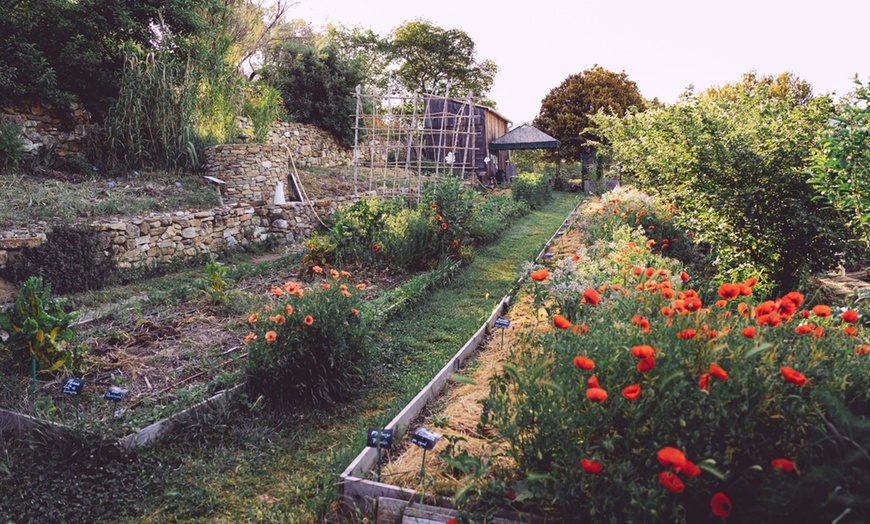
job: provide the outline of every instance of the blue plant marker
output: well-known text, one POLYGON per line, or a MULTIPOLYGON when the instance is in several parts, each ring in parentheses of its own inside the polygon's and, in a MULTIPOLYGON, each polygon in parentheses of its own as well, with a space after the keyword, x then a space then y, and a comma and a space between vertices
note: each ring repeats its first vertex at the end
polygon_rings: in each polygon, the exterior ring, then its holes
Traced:
POLYGON ((506 328, 510 326, 510 320, 502 317, 497 317, 493 327, 499 328, 502 330, 501 339, 501 349, 503 349, 504 336, 504 332, 506 328))

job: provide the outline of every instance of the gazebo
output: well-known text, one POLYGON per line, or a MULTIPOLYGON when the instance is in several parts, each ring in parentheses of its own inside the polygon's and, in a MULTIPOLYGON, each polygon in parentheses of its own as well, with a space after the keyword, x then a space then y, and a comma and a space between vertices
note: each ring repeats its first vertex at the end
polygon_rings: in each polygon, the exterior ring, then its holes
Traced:
POLYGON ((556 149, 557 167, 557 172, 556 179, 557 185, 560 175, 560 144, 557 139, 532 126, 524 124, 511 130, 490 143, 489 148, 490 151, 514 150, 529 149, 556 149))

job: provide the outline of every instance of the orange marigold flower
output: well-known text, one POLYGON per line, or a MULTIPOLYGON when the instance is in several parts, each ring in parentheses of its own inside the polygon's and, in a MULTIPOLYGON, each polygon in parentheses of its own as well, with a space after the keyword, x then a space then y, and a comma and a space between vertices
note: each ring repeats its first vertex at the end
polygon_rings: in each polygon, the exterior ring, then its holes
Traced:
POLYGON ((637 346, 631 346, 631 352, 636 358, 641 359, 651 357, 657 352, 656 348, 652 347, 648 345, 641 345, 637 346))
POLYGON ((600 388, 589 388, 586 392, 587 398, 591 401, 601 403, 606 399, 608 395, 606 391, 600 388))
POLYGON ((718 294, 722 299, 727 300, 731 300, 740 296, 740 286, 733 284, 726 284, 719 285, 718 294))
POLYGON ((709 373, 706 373, 702 374, 699 380, 699 386, 700 390, 705 391, 709 391, 709 383, 710 375, 709 373))
POLYGON ((677 338, 684 339, 691 339, 696 337, 697 336, 697 332, 693 329, 685 329, 678 333, 677 334, 677 338))
POLYGON ((843 313, 841 317, 842 317, 843 321, 850 323, 855 323, 858 319, 858 313, 852 310, 848 310, 843 313))
POLYGON ((307 315, 304 319, 303 321, 306 325, 310 325, 313 324, 314 320, 312 316, 311 315, 307 315))
POLYGON ((364 290, 366 287, 366 285, 364 284, 358 284, 355 286, 357 290, 364 290))
POLYGON ((548 276, 549 274, 548 270, 544 269, 540 269, 542 270, 538 270, 531 273, 531 278, 536 281, 541 281, 545 280, 548 276))
POLYGON ((754 338, 755 334, 755 328, 753 327, 747 327, 742 330, 741 333, 744 337, 749 338, 754 338))
POLYGON ((776 471, 782 471, 788 473, 792 473, 795 469, 795 463, 790 460, 782 458, 772 459, 771 464, 772 468, 776 471))
POLYGON ((590 370, 594 368, 594 362, 590 359, 586 357, 580 356, 576 356, 574 359, 574 365, 579 368, 585 370, 590 370))
POLYGON ((269 317, 269 320, 279 325, 283 325, 284 324, 286 320, 284 316, 279 314, 278 315, 272 316, 269 317))
POLYGON ((340 275, 338 271, 334 269, 332 269, 331 268, 330 273, 333 278, 338 278, 340 275))
POLYGON ((593 461, 585 459, 581 459, 580 464, 582 468, 586 473, 593 474, 597 474, 601 471, 602 467, 600 463, 593 461))
POLYGON ((722 492, 717 492, 712 497, 710 503, 713 514, 718 517, 725 518, 729 516, 732 510, 731 500, 722 492))
POLYGON ((799 325, 795 328, 795 332, 800 335, 811 333, 815 329, 815 325, 811 323, 808 323, 799 325))
POLYGON ((629 386, 628 386, 622 390, 622 394, 626 399, 630 400, 634 400, 638 398, 640 394, 640 384, 634 384, 629 386))
POLYGON ((245 337, 244 342, 246 343, 257 339, 257 337, 254 333, 250 333, 245 337))
POLYGON ((657 457, 661 464, 666 467, 672 467, 676 468, 681 467, 685 464, 686 458, 683 452, 676 448, 672 447, 662 447, 657 453, 657 457))
POLYGON ((275 341, 277 337, 277 333, 274 331, 269 331, 265 334, 265 338, 267 342, 271 342, 275 341))
POLYGON ((583 293, 584 300, 585 298, 589 304, 593 305, 597 305, 600 301, 600 297, 597 291, 593 289, 586 289, 583 293))
POLYGON ((587 387, 590 388, 600 388, 599 382, 598 381, 596 375, 592 374, 587 381, 587 387))
POLYGON ((717 379, 722 380, 727 380, 729 377, 726 371, 714 363, 710 363, 710 375, 717 379))
POLYGON ((804 375, 797 371, 789 367, 782 367, 780 371, 786 381, 793 383, 799 386, 802 386, 806 384, 806 379, 804 375))
POLYGON ((572 328, 572 323, 565 318, 564 316, 560 315, 553 315, 553 321, 554 325, 559 328, 564 330, 572 328))
POLYGON ((358 315, 360 310, 353 308, 352 307, 351 312, 354 315, 358 315))
POLYGON ((641 373, 645 373, 654 368, 655 366, 655 359, 651 356, 642 359, 637 363, 636 369, 641 373))
POLYGON ((826 317, 830 316, 830 307, 825 305, 817 305, 812 308, 813 314, 819 317, 826 317))
POLYGON ((662 485, 667 489, 672 492, 677 493, 682 493, 684 490, 684 485, 682 481, 674 474, 670 472, 664 471, 659 474, 659 479, 662 485))
POLYGON ((250 323, 256 323, 258 320, 258 315, 259 314, 255 313, 248 317, 249 324, 250 323))
POLYGON ((319 266, 316 265, 312 267, 312 270, 317 273, 322 273, 323 271, 323 269, 319 266))

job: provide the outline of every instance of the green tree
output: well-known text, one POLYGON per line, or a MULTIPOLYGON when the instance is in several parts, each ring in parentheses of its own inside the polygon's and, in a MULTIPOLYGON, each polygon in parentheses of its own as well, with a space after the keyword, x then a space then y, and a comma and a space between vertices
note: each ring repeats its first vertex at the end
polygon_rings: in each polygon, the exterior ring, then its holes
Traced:
POLYGON ((261 71, 264 81, 279 91, 287 112, 299 122, 317 126, 333 133, 346 145, 353 145, 353 116, 355 112, 355 104, 352 95, 356 86, 362 81, 362 74, 355 63, 344 61, 333 47, 327 46, 319 50, 294 41, 287 41, 273 47, 267 55, 265 65, 261 71))
MULTIPOLYGON (((534 126, 560 141, 562 158, 569 162, 581 161, 583 155, 593 153, 596 147, 592 142, 601 142, 602 138, 594 130, 595 125, 591 116, 600 111, 619 117, 625 116, 632 106, 643 111, 647 104, 640 94, 635 82, 630 80, 625 72, 615 73, 604 69, 596 64, 593 68, 570 76, 557 87, 551 90, 542 102, 540 113, 533 122, 534 126)), ((545 151, 543 157, 550 162, 555 160, 555 151, 545 151)))
POLYGON ((844 238, 850 236, 836 215, 807 182, 807 158, 811 149, 818 145, 818 134, 827 124, 832 102, 826 97, 791 96, 788 91, 773 90, 765 80, 745 81, 725 89, 710 90, 697 97, 688 92, 676 105, 665 105, 621 118, 599 112, 594 118, 600 133, 609 143, 613 158, 628 179, 669 199, 682 211, 674 218, 714 250, 714 261, 725 280, 736 281, 755 275, 764 277, 782 289, 793 289, 808 271, 815 272, 834 268, 840 261, 844 238))

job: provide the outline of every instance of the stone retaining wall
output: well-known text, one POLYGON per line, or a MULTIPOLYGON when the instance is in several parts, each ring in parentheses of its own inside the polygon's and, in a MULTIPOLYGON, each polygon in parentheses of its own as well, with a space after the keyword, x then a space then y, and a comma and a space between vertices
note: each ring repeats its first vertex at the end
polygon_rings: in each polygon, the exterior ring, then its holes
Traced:
POLYGON ((49 105, 35 104, 19 104, 14 106, 0 108, 0 121, 12 121, 22 129, 22 137, 26 151, 30 154, 41 154, 53 148, 52 153, 62 157, 73 154, 80 154, 85 150, 89 131, 91 127, 91 114, 80 105, 75 103, 70 104, 68 111, 60 110, 49 105))

